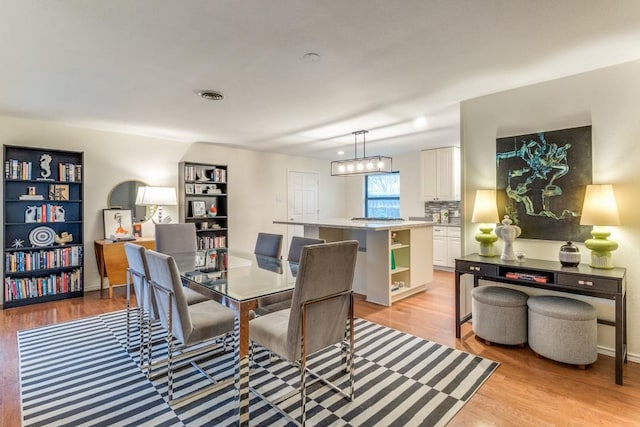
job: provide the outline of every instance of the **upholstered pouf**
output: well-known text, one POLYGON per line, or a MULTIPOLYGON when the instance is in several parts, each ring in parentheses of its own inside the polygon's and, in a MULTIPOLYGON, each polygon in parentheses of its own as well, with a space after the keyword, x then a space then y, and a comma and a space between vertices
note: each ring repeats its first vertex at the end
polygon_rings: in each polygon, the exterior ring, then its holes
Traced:
POLYGON ((485 340, 487 344, 494 343, 513 345, 519 345, 527 342, 527 303, 528 295, 515 289, 493 286, 481 286, 473 289, 471 293, 472 297, 472 319, 473 330, 476 335, 485 340))
POLYGON ((578 365, 582 368, 586 365, 594 363, 597 359, 597 316, 595 308, 588 303, 569 298, 554 296, 535 296, 528 299, 528 324, 529 346, 537 354, 556 361, 578 365))

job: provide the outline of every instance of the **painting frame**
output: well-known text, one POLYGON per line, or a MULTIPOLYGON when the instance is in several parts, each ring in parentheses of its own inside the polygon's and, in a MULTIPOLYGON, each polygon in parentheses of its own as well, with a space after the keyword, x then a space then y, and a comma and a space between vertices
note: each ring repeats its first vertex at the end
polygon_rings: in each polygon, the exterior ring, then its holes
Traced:
POLYGON ((580 218, 586 186, 592 183, 592 126, 577 127, 496 138, 496 190, 499 215, 508 215, 512 221, 522 229, 521 239, 530 239, 572 241, 583 241, 590 238, 590 227, 580 225, 580 218))
POLYGON ((130 209, 123 209, 107 208, 103 210, 103 215, 104 235, 105 239, 126 240, 130 240, 134 238, 133 233, 132 213, 130 209))
POLYGON ((203 200, 192 200, 188 203, 190 203, 190 211, 191 215, 190 216, 194 218, 202 218, 206 217, 207 213, 206 202, 203 200))
POLYGON ((68 201, 70 200, 69 191, 69 184, 51 184, 49 187, 49 200, 53 200, 68 201))

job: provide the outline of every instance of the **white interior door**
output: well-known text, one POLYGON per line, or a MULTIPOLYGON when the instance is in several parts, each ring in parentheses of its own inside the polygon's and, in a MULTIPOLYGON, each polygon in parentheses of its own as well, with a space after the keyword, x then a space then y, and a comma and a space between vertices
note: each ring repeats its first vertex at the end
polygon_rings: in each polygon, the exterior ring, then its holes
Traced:
MULTIPOLYGON (((319 198, 319 177, 317 173, 288 171, 288 219, 296 221, 314 221, 319 219, 318 196, 319 198)), ((287 249, 292 236, 297 235, 304 236, 304 226, 294 226, 290 225, 287 229, 287 249)))

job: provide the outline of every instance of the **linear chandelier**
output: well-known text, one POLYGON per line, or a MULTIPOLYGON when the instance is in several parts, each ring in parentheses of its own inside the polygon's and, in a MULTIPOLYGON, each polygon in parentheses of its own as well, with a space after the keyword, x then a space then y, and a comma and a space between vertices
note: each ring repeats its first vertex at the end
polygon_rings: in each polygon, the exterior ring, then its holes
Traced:
POLYGON ((353 132, 355 141, 354 148, 354 158, 350 159, 331 161, 331 176, 346 176, 379 173, 392 172, 392 158, 381 155, 366 157, 366 137, 367 129, 353 132), (363 157, 357 157, 358 153, 357 151, 358 135, 363 135, 363 157))

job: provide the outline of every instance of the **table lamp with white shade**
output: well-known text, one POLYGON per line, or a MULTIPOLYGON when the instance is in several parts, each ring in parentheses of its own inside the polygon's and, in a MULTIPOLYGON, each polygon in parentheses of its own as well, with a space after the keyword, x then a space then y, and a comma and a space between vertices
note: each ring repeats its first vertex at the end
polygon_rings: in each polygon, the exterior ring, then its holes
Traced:
POLYGON ((493 246, 494 242, 498 241, 498 235, 491 233, 499 219, 498 214, 496 200, 496 194, 495 190, 477 190, 471 222, 480 224, 480 233, 474 237, 480 244, 480 250, 479 255, 484 256, 496 256, 493 246))
POLYGON ((152 219, 157 210, 157 223, 163 223, 163 221, 171 221, 170 217, 163 218, 162 206, 166 206, 177 205, 176 190, 172 187, 154 187, 149 186, 145 187, 139 187, 138 190, 135 205, 150 206, 150 215, 152 219))
POLYGON ((605 226, 615 226, 620 224, 616 200, 612 185, 608 184, 599 184, 597 185, 588 185, 586 189, 583 207, 580 222, 581 225, 593 225, 593 229, 590 234, 594 237, 585 241, 585 246, 591 250, 591 267, 605 269, 609 269, 614 268, 611 257, 611 252, 618 247, 618 243, 607 239, 611 233, 605 226))

